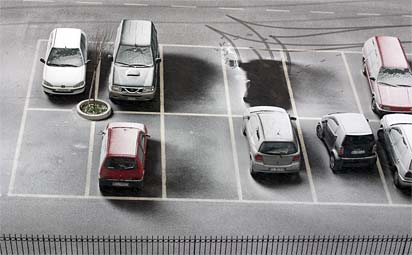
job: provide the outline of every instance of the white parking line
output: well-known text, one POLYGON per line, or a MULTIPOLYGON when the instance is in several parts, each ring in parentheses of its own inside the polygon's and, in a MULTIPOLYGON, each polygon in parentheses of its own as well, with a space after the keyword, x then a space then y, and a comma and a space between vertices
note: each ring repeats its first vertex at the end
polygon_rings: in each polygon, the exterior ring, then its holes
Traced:
POLYGON ((41 108, 31 107, 26 109, 29 111, 38 111, 53 112, 53 111, 56 112, 71 112, 74 110, 72 109, 53 108, 41 108))
POLYGON ((382 14, 376 13, 358 13, 355 15, 362 16, 379 16, 382 14))
POLYGON ((76 1, 77 4, 81 4, 94 5, 100 5, 103 3, 101 2, 96 2, 82 1, 76 1))
POLYGON ((172 8, 196 8, 196 6, 190 5, 171 5, 172 8))
MULTIPOLYGON (((345 67, 348 76, 352 91, 355 97, 356 104, 359 112, 363 114, 364 113, 362 108, 361 105, 359 98, 350 70, 345 54, 342 52, 341 54, 345 67)), ((389 204, 392 204, 392 200, 386 181, 383 171, 381 166, 379 156, 377 159, 377 167, 380 178, 389 204)))
POLYGON ((223 50, 220 51, 221 55, 221 61, 225 92, 227 111, 229 117, 228 118, 229 125, 230 135, 232 150, 233 161, 235 170, 235 176, 237 187, 237 192, 239 200, 243 200, 243 196, 242 191, 240 179, 240 172, 238 162, 238 158, 236 142, 234 133, 233 120, 231 116, 231 104, 229 92, 228 82, 226 69, 226 65, 224 59, 224 55, 223 50))
POLYGON ((134 3, 123 3, 123 5, 128 6, 138 6, 147 7, 148 5, 149 4, 134 3))
POLYGON ((233 7, 218 7, 218 9, 223 10, 230 10, 239 11, 243 11, 244 9, 245 8, 233 7))
POLYGON ((90 185, 91 173, 93 157, 94 146, 95 128, 95 123, 96 122, 92 121, 90 127, 90 132, 88 154, 87 166, 86 173, 86 183, 84 196, 88 196, 90 195, 90 185))
POLYGON ((46 199, 61 199, 94 200, 107 200, 130 201, 145 201, 168 202, 200 203, 246 204, 275 205, 283 205, 306 206, 329 206, 352 207, 372 207, 395 208, 412 208, 412 204, 395 204, 363 203, 357 203, 335 202, 320 202, 298 201, 285 201, 263 200, 253 200, 221 199, 208 199, 186 198, 172 198, 150 197, 109 196, 92 196, 70 195, 35 194, 8 194, 9 197, 27 198, 46 199))
POLYGON ((290 10, 280 9, 266 9, 267 12, 290 12, 290 10))
POLYGON ((402 15, 402 17, 411 18, 412 18, 412 15, 402 15))
POLYGON ((281 51, 282 64, 287 85, 290 99, 293 113, 293 115, 297 117, 296 124, 298 135, 301 145, 305 166, 308 177, 309 184, 313 201, 318 202, 317 196, 313 180, 311 169, 309 162, 303 135, 298 116, 296 104, 294 98, 293 91, 292 89, 287 67, 285 55, 283 51, 281 51))
POLYGON ((37 64, 39 60, 38 53, 39 55, 40 41, 37 41, 36 46, 30 77, 25 100, 20 126, 17 142, 15 154, 13 159, 13 163, 11 173, 10 181, 8 189, 8 194, 12 194, 13 193, 16 175, 16 173, 18 165, 18 160, 20 155, 21 147, 23 140, 24 131, 26 123, 27 115, 27 111, 29 104, 31 93, 32 88, 34 80, 35 72, 37 64))
POLYGON ((164 64, 163 53, 163 46, 159 46, 159 51, 160 57, 162 60, 160 64, 160 118, 160 124, 161 146, 161 161, 162 183, 162 198, 166 198, 167 197, 166 174, 166 159, 165 138, 165 126, 164 105, 164 67, 163 62, 164 64))
POLYGON ((310 13, 315 14, 335 14, 335 12, 327 11, 310 11, 310 13))
POLYGON ((23 2, 56 2, 53 0, 23 0, 23 2))

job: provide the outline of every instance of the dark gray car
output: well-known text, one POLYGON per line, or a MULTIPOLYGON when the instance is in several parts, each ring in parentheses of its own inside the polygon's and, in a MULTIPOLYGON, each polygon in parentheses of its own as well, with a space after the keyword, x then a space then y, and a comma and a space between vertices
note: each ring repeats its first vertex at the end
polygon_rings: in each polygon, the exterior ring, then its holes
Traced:
POLYGON ((317 125, 316 130, 317 136, 323 141, 327 148, 330 159, 330 167, 334 173, 340 171, 344 166, 359 167, 374 167, 376 162, 376 145, 373 133, 366 119, 362 114, 356 113, 332 113, 323 117, 317 125))

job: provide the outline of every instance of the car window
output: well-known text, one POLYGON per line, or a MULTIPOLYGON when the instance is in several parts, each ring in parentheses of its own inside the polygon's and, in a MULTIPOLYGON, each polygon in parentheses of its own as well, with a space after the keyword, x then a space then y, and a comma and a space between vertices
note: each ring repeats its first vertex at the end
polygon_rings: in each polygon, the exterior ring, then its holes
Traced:
POLYGON ((116 59, 116 63, 121 64, 135 66, 149 66, 149 67, 153 65, 153 60, 152 51, 150 46, 136 46, 120 45, 117 54, 116 59))
POLYGON ((105 168, 106 168, 110 170, 130 170, 135 169, 138 167, 134 158, 124 157, 108 157, 105 162, 105 168))
POLYGON ((251 128, 252 130, 256 130, 259 126, 259 121, 257 117, 253 115, 250 118, 250 122, 251 128))
POLYGON ((377 78, 378 82, 394 86, 412 86, 412 76, 411 72, 407 69, 386 68, 381 68, 380 70, 377 78))
POLYGON ((81 54, 79 49, 77 48, 52 48, 47 61, 47 65, 52 66, 62 66, 75 67, 79 67, 83 65, 83 62, 81 54))
POLYGON ((393 129, 390 129, 390 133, 389 134, 392 144, 396 145, 397 144, 402 140, 402 136, 399 130, 395 128, 391 128, 393 129))
POLYGON ((346 145, 362 145, 373 144, 374 142, 374 137, 371 133, 371 135, 347 135, 344 140, 343 143, 344 147, 346 145))
POLYGON ((266 154, 270 154, 283 155, 292 154, 297 152, 297 146, 292 142, 263 142, 259 149, 259 152, 266 154))
POLYGON ((102 143, 100 155, 100 165, 99 163, 100 167, 102 165, 104 160, 106 156, 107 144, 107 137, 108 137, 107 133, 103 135, 102 143))
POLYGON ((334 119, 329 119, 327 122, 327 126, 332 133, 335 134, 336 134, 336 132, 338 128, 338 126, 334 119))
POLYGON ((81 35, 81 45, 80 43, 82 53, 84 57, 87 55, 86 48, 87 44, 86 46, 86 39, 84 35, 82 33, 81 35))

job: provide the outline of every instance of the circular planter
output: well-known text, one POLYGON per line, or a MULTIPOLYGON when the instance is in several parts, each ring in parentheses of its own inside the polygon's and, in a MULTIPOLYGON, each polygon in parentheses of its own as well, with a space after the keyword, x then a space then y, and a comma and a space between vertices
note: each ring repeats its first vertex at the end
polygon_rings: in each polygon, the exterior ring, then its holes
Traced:
POLYGON ((102 100, 98 99, 86 99, 77 104, 76 110, 80 116, 86 119, 94 121, 106 119, 107 118, 111 115, 112 111, 110 104, 102 100))

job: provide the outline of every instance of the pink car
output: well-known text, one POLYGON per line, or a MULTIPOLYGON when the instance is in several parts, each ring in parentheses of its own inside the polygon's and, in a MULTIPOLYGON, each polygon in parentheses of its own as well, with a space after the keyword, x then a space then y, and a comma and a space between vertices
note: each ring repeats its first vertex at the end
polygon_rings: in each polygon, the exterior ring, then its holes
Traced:
POLYGON ((367 76, 372 94, 372 99, 371 106, 373 111, 380 116, 386 113, 391 113, 395 112, 404 113, 412 113, 412 72, 401 44, 398 38, 389 36, 376 36, 367 40, 362 48, 363 58, 363 73, 367 76))

